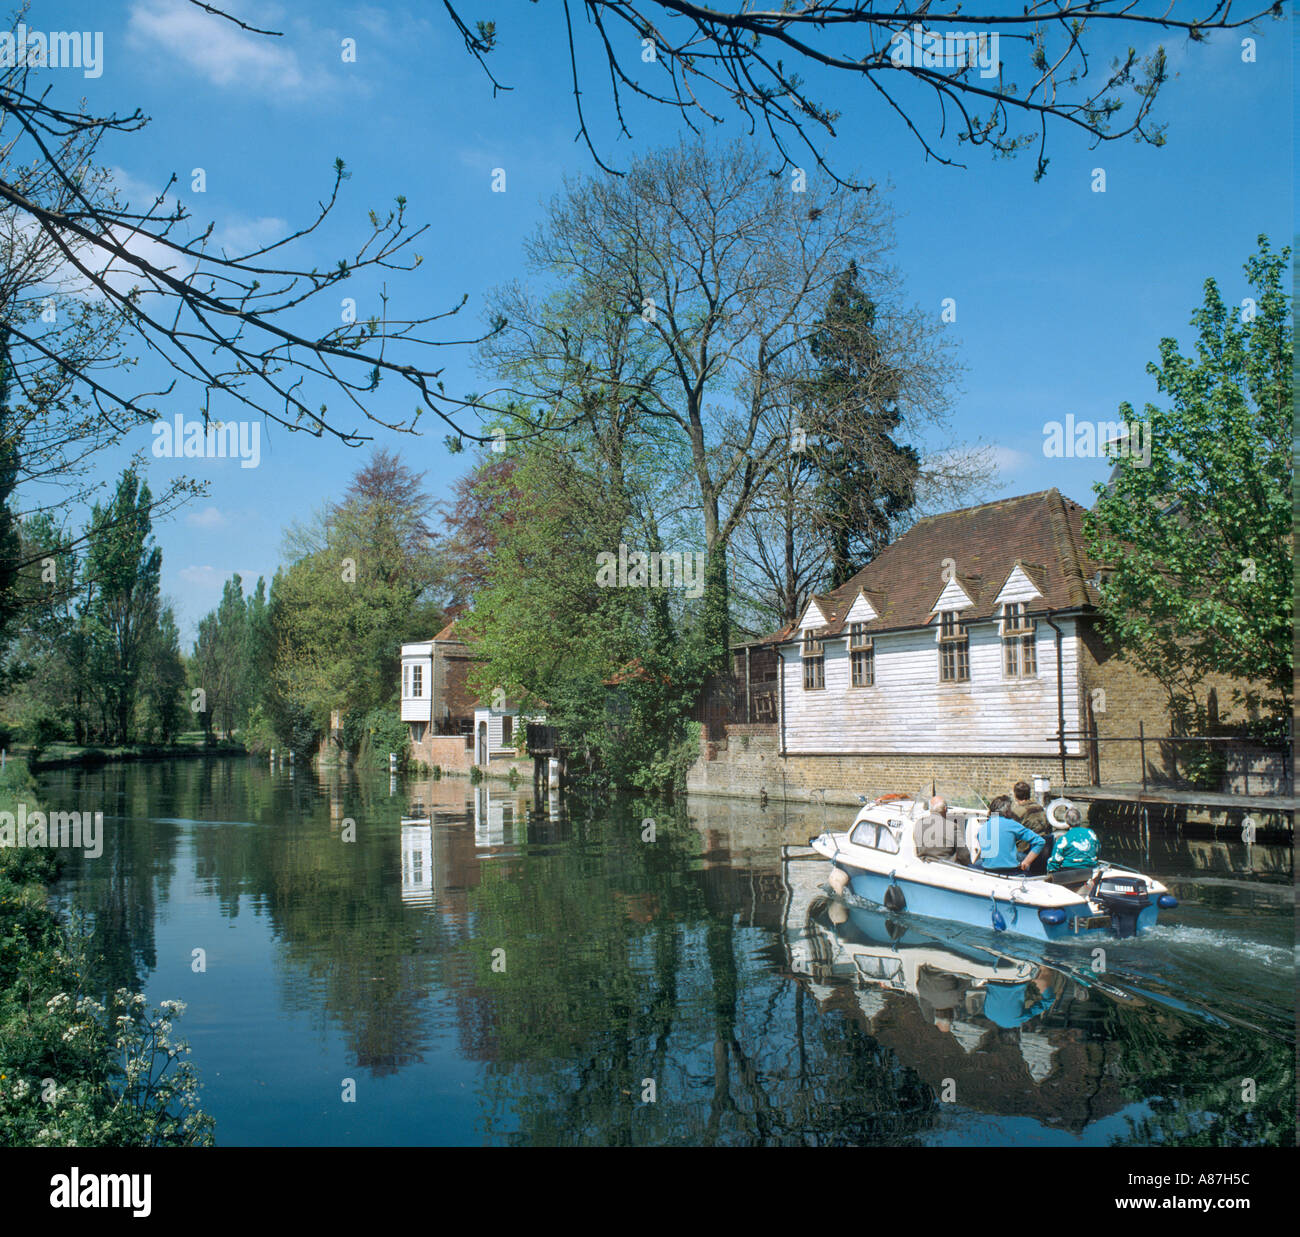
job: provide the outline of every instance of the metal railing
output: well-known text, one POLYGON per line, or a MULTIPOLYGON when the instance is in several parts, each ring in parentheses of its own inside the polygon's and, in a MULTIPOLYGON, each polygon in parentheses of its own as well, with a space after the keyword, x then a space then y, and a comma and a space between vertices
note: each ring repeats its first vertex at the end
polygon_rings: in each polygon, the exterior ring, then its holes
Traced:
MULTIPOLYGON (((1103 736, 1089 730, 1059 730, 1050 737, 1057 739, 1063 754, 1066 741, 1076 741, 1089 744, 1110 743, 1138 743, 1142 778, 1142 793, 1146 795, 1148 788, 1146 749, 1148 744, 1222 744, 1243 747, 1251 746, 1276 751, 1283 756, 1287 764, 1291 764, 1293 749, 1293 725, 1289 724, 1286 738, 1271 739, 1242 736, 1146 736, 1144 721, 1139 720, 1138 736, 1103 736)), ((1243 795, 1249 795, 1250 763, 1248 759, 1243 762, 1243 795)), ((1062 785, 1066 785, 1064 755, 1062 761, 1062 785)))

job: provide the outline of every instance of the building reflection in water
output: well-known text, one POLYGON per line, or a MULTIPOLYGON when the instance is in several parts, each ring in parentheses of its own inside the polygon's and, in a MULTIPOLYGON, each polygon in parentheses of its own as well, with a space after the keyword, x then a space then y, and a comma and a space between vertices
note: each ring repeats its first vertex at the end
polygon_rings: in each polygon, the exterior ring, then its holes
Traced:
POLYGON ((401 819, 401 899, 408 905, 431 906, 449 889, 459 892, 478 885, 477 863, 518 856, 520 846, 561 843, 569 837, 568 818, 557 791, 537 797, 489 783, 472 786, 464 779, 442 778, 411 783, 406 790, 406 807, 401 819), (472 846, 461 828, 471 815, 473 822, 472 846))

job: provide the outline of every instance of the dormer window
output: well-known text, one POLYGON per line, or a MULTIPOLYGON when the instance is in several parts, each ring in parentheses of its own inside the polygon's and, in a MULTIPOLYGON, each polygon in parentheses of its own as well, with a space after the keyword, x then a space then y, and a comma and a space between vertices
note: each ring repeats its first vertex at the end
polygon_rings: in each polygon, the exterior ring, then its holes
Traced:
POLYGON ((969 640, 966 626, 958 621, 958 611, 942 611, 940 617, 939 645, 940 661, 940 682, 969 681, 969 640))
POLYGON ((823 689, 825 685, 824 674, 824 655, 823 632, 809 628, 804 631, 802 650, 803 672, 803 690, 816 690, 823 689))
POLYGON ((849 645, 851 661, 851 681, 853 686, 857 687, 874 685, 874 655, 873 638, 865 634, 865 622, 855 622, 850 625, 849 645))
POLYGON ((1008 678, 1033 678, 1037 676, 1036 661, 1036 620, 1026 618, 1027 602, 1015 602, 1005 604, 1002 626, 1002 637, 1004 668, 1004 676, 1008 678))

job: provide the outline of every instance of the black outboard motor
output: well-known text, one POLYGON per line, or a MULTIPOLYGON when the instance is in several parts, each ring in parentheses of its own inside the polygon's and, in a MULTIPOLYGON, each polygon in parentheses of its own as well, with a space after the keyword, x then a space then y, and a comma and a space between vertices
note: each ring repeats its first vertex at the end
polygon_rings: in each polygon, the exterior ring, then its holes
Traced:
POLYGON ((1117 935, 1122 938, 1136 935, 1138 914, 1151 904, 1145 882, 1136 876, 1110 875, 1101 879, 1095 896, 1112 918, 1112 924, 1117 935))

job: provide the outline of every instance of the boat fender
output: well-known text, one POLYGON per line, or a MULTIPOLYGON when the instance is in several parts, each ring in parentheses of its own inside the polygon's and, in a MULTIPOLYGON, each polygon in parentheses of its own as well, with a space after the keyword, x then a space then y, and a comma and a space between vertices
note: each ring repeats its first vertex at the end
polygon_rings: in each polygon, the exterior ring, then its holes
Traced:
POLYGON ((1046 908, 1039 911, 1040 920, 1046 925, 1053 926, 1063 923, 1066 917, 1065 912, 1059 908, 1046 908))
POLYGON ((1178 899, 1169 893, 1160 894, 1157 900, 1158 907, 1162 909, 1172 909, 1178 906, 1178 899))
POLYGON ((1000 932, 1006 930, 1006 924, 1004 919, 997 907, 996 898, 991 896, 991 924, 993 929, 1000 932))
POLYGON ((906 906, 905 896, 896 883, 896 872, 891 871, 889 878, 890 883, 884 894, 883 903, 886 909, 895 912, 902 912, 906 906))
POLYGON ((848 888, 850 883, 849 875, 842 867, 834 866, 831 871, 828 882, 832 890, 838 895, 843 895, 848 888))

